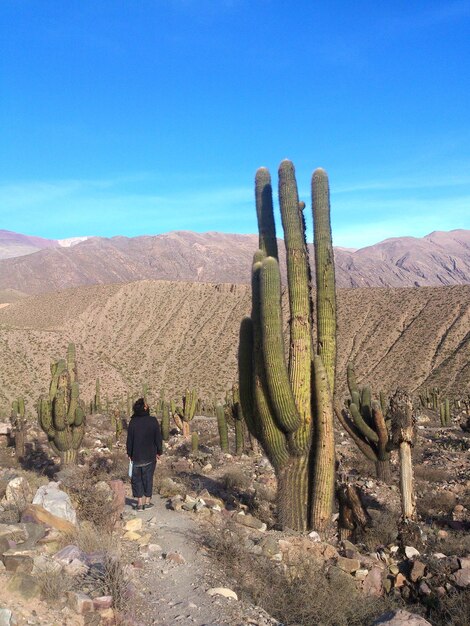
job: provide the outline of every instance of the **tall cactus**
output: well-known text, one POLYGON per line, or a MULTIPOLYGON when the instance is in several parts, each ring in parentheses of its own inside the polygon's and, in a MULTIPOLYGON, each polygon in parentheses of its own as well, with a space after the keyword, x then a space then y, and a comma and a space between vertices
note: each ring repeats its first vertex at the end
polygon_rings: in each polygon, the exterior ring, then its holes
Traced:
POLYGON ((85 415, 82 404, 79 400, 79 390, 75 357, 75 346, 70 344, 67 353, 67 359, 57 361, 51 365, 52 378, 49 390, 49 395, 40 398, 38 409, 39 424, 47 435, 51 448, 61 457, 61 463, 65 465, 77 462, 78 449, 82 441, 85 430, 85 415))
POLYGON ((221 450, 224 452, 228 452, 229 450, 228 431, 225 413, 224 407, 221 403, 216 406, 216 413, 217 421, 220 443, 221 450))
POLYGON ((162 437, 164 441, 168 441, 170 434, 170 405, 167 401, 163 401, 162 412, 162 421, 161 423, 162 437))
POLYGON ((255 253, 252 271, 252 316, 243 320, 240 328, 239 369, 240 396, 244 417, 250 432, 260 443, 274 468, 278 479, 278 516, 282 526, 297 530, 312 528, 323 531, 331 519, 334 489, 334 441, 332 396, 334 389, 336 353, 336 311, 334 265, 330 226, 328 177, 322 169, 316 170, 312 177, 312 203, 314 226, 317 304, 316 308, 317 344, 313 344, 313 332, 311 280, 305 235, 304 204, 299 201, 293 163, 284 160, 279 167, 279 196, 286 251, 290 320, 289 355, 286 363, 281 304, 281 284, 273 209, 271 179, 267 169, 261 168, 256 172, 255 191, 259 233, 259 250, 255 253))
POLYGON ((102 409, 101 405, 100 386, 100 382, 99 378, 97 378, 95 384, 95 393, 93 403, 93 412, 96 413, 100 413, 102 409))
POLYGON ((365 456, 375 463, 377 477, 387 483, 391 481, 390 456, 390 420, 386 419, 387 411, 386 400, 384 394, 380 393, 380 403, 372 400, 370 387, 359 388, 356 382, 353 365, 349 363, 347 369, 347 378, 348 386, 351 396, 347 410, 335 406, 335 412, 342 425, 365 456))
POLYGON ((243 414, 240 399, 239 386, 234 384, 232 387, 232 398, 231 409, 235 427, 235 451, 236 455, 241 455, 244 450, 244 425, 243 414))
POLYGON ((195 414, 198 401, 198 395, 195 389, 187 389, 182 399, 183 400, 183 404, 182 408, 176 407, 175 412, 180 418, 182 422, 183 429, 183 436, 188 437, 190 433, 190 424, 195 414))

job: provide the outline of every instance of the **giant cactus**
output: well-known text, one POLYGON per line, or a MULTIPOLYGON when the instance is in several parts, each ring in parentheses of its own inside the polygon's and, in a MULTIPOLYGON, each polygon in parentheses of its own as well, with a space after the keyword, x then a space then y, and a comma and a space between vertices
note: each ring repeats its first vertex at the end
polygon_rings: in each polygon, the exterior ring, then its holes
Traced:
POLYGON ((229 449, 228 430, 227 425, 224 407, 220 402, 216 407, 216 413, 217 421, 220 443, 221 450, 228 453, 229 449))
POLYGON ((190 433, 190 424, 196 412, 196 408, 198 403, 198 395, 195 389, 187 389, 182 399, 183 400, 183 404, 182 408, 176 406, 175 413, 181 420, 182 424, 183 436, 188 437, 190 433))
POLYGON ((347 409, 341 409, 336 406, 335 411, 338 418, 342 425, 365 456, 375 463, 377 478, 389 483, 391 479, 390 460, 390 435, 389 430, 390 420, 386 419, 387 411, 385 396, 380 392, 380 403, 372 400, 372 395, 369 387, 359 388, 356 382, 353 366, 350 362, 347 368, 347 378, 348 386, 351 396, 347 409))
POLYGON ((250 433, 259 441, 272 464, 278 478, 278 518, 283 527, 299 530, 311 528, 323 531, 331 519, 334 489, 334 467, 335 463, 332 396, 334 388, 336 352, 336 308, 334 267, 329 208, 329 188, 327 174, 321 168, 312 174, 312 191, 316 276, 316 347, 313 341, 313 332, 311 280, 303 214, 304 204, 299 201, 294 169, 290 161, 282 161, 279 170, 279 196, 286 251, 290 319, 289 354, 287 362, 285 357, 281 301, 281 283, 273 209, 271 181, 269 171, 262 167, 256 174, 255 191, 259 233, 259 248, 254 257, 252 272, 252 314, 241 323, 239 354, 240 397, 244 416, 250 433))
POLYGON ((414 483, 412 459, 412 455, 411 451, 416 439, 416 421, 412 402, 407 392, 403 390, 398 389, 391 399, 390 404, 392 435, 392 441, 399 451, 400 469, 400 488, 403 520, 416 520, 416 502, 414 488, 414 483))
POLYGON ((47 435, 51 448, 61 457, 61 463, 65 465, 77 462, 78 449, 82 441, 85 430, 85 414, 79 399, 79 390, 75 357, 75 348, 73 344, 69 344, 66 360, 59 360, 51 365, 52 380, 50 384, 49 395, 40 398, 38 409, 40 426, 47 435))

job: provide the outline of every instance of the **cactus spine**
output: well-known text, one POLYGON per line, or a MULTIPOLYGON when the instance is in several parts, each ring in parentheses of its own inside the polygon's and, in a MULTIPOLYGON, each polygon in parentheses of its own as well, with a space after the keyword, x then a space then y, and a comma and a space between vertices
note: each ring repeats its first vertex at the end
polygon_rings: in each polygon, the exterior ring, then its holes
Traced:
POLYGON ((256 174, 255 191, 259 231, 259 249, 254 258, 252 273, 252 317, 243 319, 240 330, 239 363, 240 395, 244 417, 250 432, 261 444, 274 468, 278 479, 278 517, 284 527, 301 531, 312 527, 323 531, 331 519, 334 488, 334 442, 332 396, 334 389, 336 350, 336 314, 334 269, 330 227, 328 178, 324 170, 316 170, 312 177, 312 203, 316 255, 317 319, 317 346, 313 345, 312 297, 303 212, 305 205, 299 201, 293 164, 284 160, 279 167, 279 195, 286 251, 290 319, 289 358, 285 358, 281 304, 281 285, 273 211, 271 179, 267 169, 261 167, 256 174))
POLYGON ((218 429, 220 441, 220 447, 223 452, 228 452, 229 450, 228 431, 225 413, 224 406, 219 403, 216 408, 216 413, 218 429))
POLYGON ((380 402, 372 401, 372 395, 369 387, 359 388, 356 381, 353 365, 349 363, 347 367, 347 380, 351 398, 348 402, 348 410, 335 407, 335 412, 342 425, 365 456, 375 463, 377 477, 387 483, 391 481, 390 456, 390 435, 389 431, 390 421, 386 419, 388 409, 385 395, 380 392, 380 402))
POLYGON ((77 378, 77 370, 75 358, 75 348, 74 344, 69 344, 66 360, 59 360, 51 365, 52 378, 48 397, 41 397, 39 403, 39 424, 47 435, 51 448, 61 457, 61 463, 65 465, 77 462, 78 449, 82 441, 85 429, 85 415, 82 404, 79 400, 79 388, 77 378))

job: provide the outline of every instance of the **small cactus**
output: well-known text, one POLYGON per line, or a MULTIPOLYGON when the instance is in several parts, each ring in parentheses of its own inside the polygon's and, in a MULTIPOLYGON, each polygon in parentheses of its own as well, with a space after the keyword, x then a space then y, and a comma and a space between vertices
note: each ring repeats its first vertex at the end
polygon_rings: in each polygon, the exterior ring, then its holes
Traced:
POLYGON ((95 393, 93 403, 93 413, 101 413, 102 408, 101 404, 100 389, 100 382, 99 378, 97 378, 95 384, 95 393))
POLYGON ((161 428, 162 432, 162 437, 164 441, 168 441, 170 434, 170 406, 168 402, 164 401, 163 403, 161 428))
POLYGON ((24 398, 21 396, 12 402, 11 418, 10 418, 13 429, 15 441, 15 452, 16 458, 20 461, 24 458, 25 454, 26 423, 25 412, 25 405, 24 398))
POLYGON ((229 450, 228 431, 225 413, 224 406, 219 403, 216 407, 216 412, 218 429, 220 441, 220 447, 223 452, 228 452, 229 450))
POLYGON ((347 380, 351 398, 348 402, 348 409, 341 409, 336 405, 335 412, 340 422, 364 455, 375 463, 377 477, 385 482, 390 482, 391 478, 390 463, 390 437, 389 428, 390 422, 387 418, 387 403, 384 393, 380 393, 380 402, 372 401, 372 395, 369 387, 359 388, 356 382, 353 366, 350 362, 347 368, 347 380))

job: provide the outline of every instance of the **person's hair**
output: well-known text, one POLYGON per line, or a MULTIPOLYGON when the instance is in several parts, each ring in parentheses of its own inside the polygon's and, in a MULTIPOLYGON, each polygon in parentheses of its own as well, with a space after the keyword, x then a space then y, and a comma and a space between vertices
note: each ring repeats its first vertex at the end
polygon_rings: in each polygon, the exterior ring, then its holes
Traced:
POLYGON ((140 398, 135 401, 135 402, 133 406, 133 416, 138 416, 149 415, 149 410, 148 406, 147 406, 144 398, 140 398))

